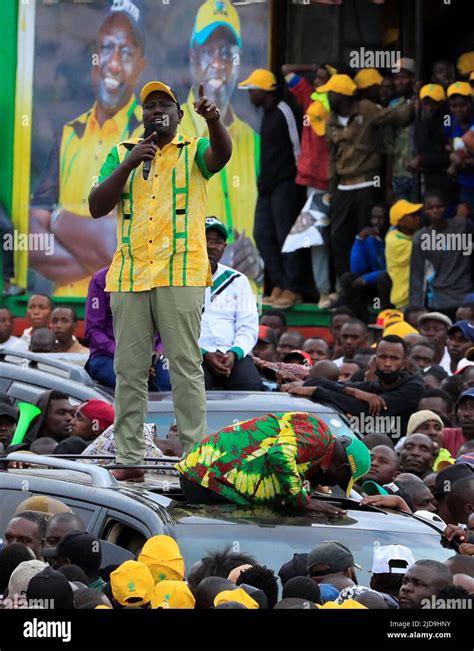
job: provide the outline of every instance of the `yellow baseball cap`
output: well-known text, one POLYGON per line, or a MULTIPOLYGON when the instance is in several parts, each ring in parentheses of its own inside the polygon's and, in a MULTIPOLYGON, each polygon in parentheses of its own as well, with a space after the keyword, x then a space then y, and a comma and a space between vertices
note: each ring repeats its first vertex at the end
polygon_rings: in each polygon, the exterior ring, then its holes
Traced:
POLYGON ((259 609, 258 603, 242 588, 238 588, 235 590, 228 590, 220 592, 214 599, 214 606, 217 606, 223 603, 233 602, 237 602, 243 604, 246 608, 251 609, 259 609))
POLYGON ((403 199, 396 202, 390 209, 390 225, 396 226, 403 217, 410 214, 414 213, 420 210, 423 206, 423 204, 415 204, 403 199))
POLYGON ((449 86, 447 90, 447 94, 448 98, 453 95, 458 94, 464 96, 468 96, 470 97, 472 93, 472 89, 470 83, 468 82, 457 81, 449 86))
POLYGON ((158 81, 151 81, 143 86, 140 92, 140 100, 143 105, 148 95, 156 91, 160 91, 165 93, 168 95, 179 105, 179 102, 177 96, 173 90, 169 86, 162 82, 158 81))
POLYGON ((385 328, 383 332, 383 336, 390 335, 397 335, 403 338, 410 334, 418 334, 418 331, 414 328, 408 323, 404 321, 398 321, 400 322, 393 323, 385 328))
POLYGON ((241 28, 239 16, 235 8, 229 0, 207 0, 201 6, 197 13, 194 28, 191 37, 190 45, 196 44, 203 45, 216 28, 220 27, 225 27, 231 32, 235 39, 238 46, 241 47, 241 28))
POLYGON ((123 606, 133 606, 138 607, 148 603, 152 600, 154 589, 154 582, 153 577, 149 569, 144 563, 131 560, 125 562, 110 574, 110 581, 112 593, 115 600, 123 606))
POLYGON ((354 81, 356 85, 359 90, 365 89, 371 86, 376 85, 380 85, 384 78, 376 69, 372 68, 367 68, 359 71, 354 77, 354 81))
POLYGON ((356 84, 354 82, 348 75, 342 74, 333 74, 327 83, 323 85, 318 87, 318 92, 322 93, 333 92, 348 96, 352 96, 357 88, 356 84))
POLYGON ((326 129, 326 123, 328 115, 328 112, 322 102, 318 101, 314 101, 307 107, 306 114, 310 121, 310 125, 318 136, 322 136, 325 135, 326 129))
POLYGON ((423 99, 427 97, 435 101, 440 102, 446 100, 446 94, 444 88, 439 84, 426 84, 420 89, 419 96, 419 100, 423 99))
POLYGON ((340 604, 338 603, 329 601, 318 608, 325 609, 367 609, 367 607, 354 600, 350 599, 346 599, 345 601, 340 604))
POLYGON ((457 69, 461 75, 467 75, 474 71, 474 51, 470 51, 460 55, 457 61, 457 69))
POLYGON ((137 560, 147 565, 156 583, 166 580, 180 581, 184 580, 185 570, 184 561, 178 546, 175 540, 169 536, 165 535, 158 535, 149 539, 143 547, 137 560))
POLYGON ((165 580, 158 583, 155 588, 152 600, 152 608, 156 609, 160 608, 165 609, 193 609, 195 605, 195 599, 188 586, 184 581, 165 580))
POLYGON ((266 91, 274 91, 277 87, 277 83, 275 75, 271 71, 264 69, 255 69, 247 79, 238 84, 239 89, 247 90, 254 89, 260 89, 266 91))

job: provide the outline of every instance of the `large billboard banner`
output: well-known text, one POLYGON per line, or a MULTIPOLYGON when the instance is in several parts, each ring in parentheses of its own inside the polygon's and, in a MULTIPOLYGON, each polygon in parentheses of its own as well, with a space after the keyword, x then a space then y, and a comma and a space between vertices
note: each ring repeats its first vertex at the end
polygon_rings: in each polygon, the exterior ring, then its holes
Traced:
POLYGON ((110 263, 116 244, 116 213, 93 221, 88 212, 88 194, 110 149, 122 139, 143 135, 142 112, 138 97, 140 88, 148 81, 158 79, 170 85, 177 93, 184 111, 180 132, 191 137, 207 135, 205 121, 194 112, 193 104, 200 82, 204 83, 205 94, 217 102, 232 137, 234 149, 230 164, 210 181, 207 214, 217 216, 227 224, 234 240, 252 235, 259 157, 258 114, 248 100, 247 93, 237 90, 237 84, 255 68, 268 67, 269 2, 233 3, 228 0, 100 0, 86 3, 63 1, 54 4, 40 0, 20 4, 19 26, 13 202, 13 218, 16 230, 26 233, 35 245, 17 253, 17 279, 31 291, 45 291, 59 297, 85 297, 91 274, 110 263), (48 246, 36 245, 43 240, 48 246))

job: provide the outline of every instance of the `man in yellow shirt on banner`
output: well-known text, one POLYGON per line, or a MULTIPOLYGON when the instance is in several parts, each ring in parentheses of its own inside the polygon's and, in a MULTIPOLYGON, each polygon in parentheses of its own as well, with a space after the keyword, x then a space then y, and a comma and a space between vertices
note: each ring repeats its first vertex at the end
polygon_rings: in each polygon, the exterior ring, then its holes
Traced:
POLYGON ((163 82, 153 81, 143 86, 140 97, 143 106, 144 138, 128 138, 113 147, 101 169, 99 178, 89 197, 90 213, 95 218, 102 217, 118 206, 117 248, 107 274, 105 290, 111 293, 111 306, 116 344, 114 367, 117 379, 116 390, 114 434, 117 447, 117 462, 125 467, 112 472, 118 480, 143 481, 144 471, 126 466, 141 464, 144 456, 143 424, 147 413, 148 375, 156 331, 160 333, 169 367, 178 432, 185 452, 206 435, 206 399, 199 338, 205 288, 211 284, 210 267, 206 249, 205 210, 209 179, 223 168, 231 157, 232 143, 216 105, 204 95, 204 86, 200 85, 194 110, 206 120, 210 137, 191 138, 177 133, 183 114, 176 93, 163 82))
POLYGON ((60 140, 53 145, 45 170, 33 197, 30 215, 30 233, 53 233, 55 237, 54 255, 46 255, 45 251, 29 251, 29 265, 45 278, 54 283, 54 295, 65 297, 86 297, 90 277, 98 270, 109 264, 116 246, 116 219, 115 210, 99 223, 89 218, 88 194, 103 160, 112 147, 121 140, 140 135, 143 131, 141 109, 133 93, 144 69, 144 39, 139 8, 132 2, 125 4, 119 0, 113 0, 111 10, 98 29, 92 62, 92 79, 96 102, 89 110, 64 125, 60 140))
POLYGON ((218 216, 225 224, 229 233, 229 245, 223 262, 259 283, 263 283, 263 262, 252 240, 255 207, 257 196, 257 179, 259 171, 260 149, 260 137, 249 124, 238 118, 229 101, 235 89, 240 69, 242 40, 240 18, 234 6, 227 0, 206 0, 198 10, 190 43, 189 53, 192 81, 192 86, 185 105, 182 125, 183 133, 199 138, 206 130, 205 120, 192 109, 199 84, 203 82, 205 93, 221 111, 223 121, 228 129, 233 145, 232 158, 223 170, 210 179, 206 214, 218 216))

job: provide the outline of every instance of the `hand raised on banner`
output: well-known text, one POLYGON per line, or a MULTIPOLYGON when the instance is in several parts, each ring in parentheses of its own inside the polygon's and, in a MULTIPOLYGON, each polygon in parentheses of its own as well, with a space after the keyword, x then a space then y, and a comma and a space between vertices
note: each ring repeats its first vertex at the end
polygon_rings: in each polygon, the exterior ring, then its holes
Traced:
POLYGON ((220 112, 215 103, 204 95, 204 83, 199 83, 198 98, 194 103, 194 108, 196 112, 203 117, 207 121, 213 122, 219 119, 220 115, 220 112))

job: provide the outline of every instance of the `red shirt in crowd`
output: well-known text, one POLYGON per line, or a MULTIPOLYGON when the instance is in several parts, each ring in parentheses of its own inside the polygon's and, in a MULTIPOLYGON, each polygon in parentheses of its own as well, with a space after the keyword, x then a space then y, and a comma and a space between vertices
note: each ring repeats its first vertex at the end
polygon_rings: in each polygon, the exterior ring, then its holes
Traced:
MULTIPOLYGON (((296 181, 300 185, 313 187, 322 190, 328 190, 328 184, 329 152, 328 144, 325 136, 318 136, 310 124, 305 120, 302 131, 301 144, 301 153, 298 164, 298 169, 296 181)), ((287 86, 305 112, 312 101, 311 96, 315 90, 307 80, 295 74, 287 86)))
POLYGON ((459 449, 467 440, 464 436, 461 428, 444 428, 442 434, 443 438, 443 442, 442 447, 447 449, 453 457, 456 457, 459 449))

